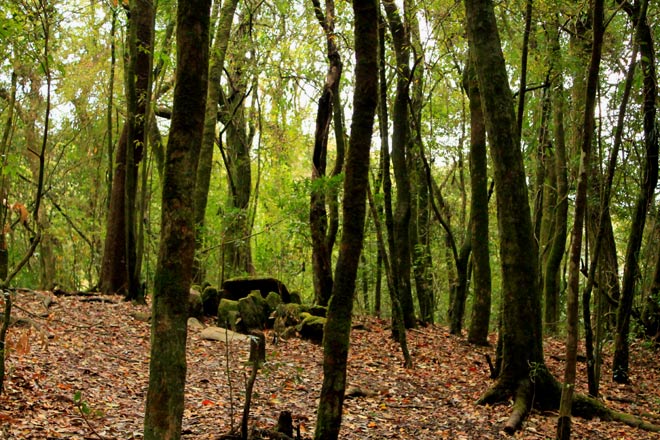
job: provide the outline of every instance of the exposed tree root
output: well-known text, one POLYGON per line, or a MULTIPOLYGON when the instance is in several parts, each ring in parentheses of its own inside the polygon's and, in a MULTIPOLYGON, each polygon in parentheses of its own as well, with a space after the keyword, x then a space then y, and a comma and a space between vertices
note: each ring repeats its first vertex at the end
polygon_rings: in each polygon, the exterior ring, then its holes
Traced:
MULTIPOLYGON (((533 379, 527 378, 516 382, 501 378, 476 402, 483 405, 505 402, 513 395, 514 399, 511 415, 503 427, 504 431, 511 435, 518 430, 532 407, 544 410, 557 410, 559 406, 559 401, 561 394, 561 385, 544 366, 533 371, 533 379)), ((643 420, 633 415, 612 410, 599 400, 577 393, 573 398, 572 415, 586 419, 597 417, 604 421, 614 421, 623 423, 629 426, 653 432, 660 432, 660 426, 643 420)))

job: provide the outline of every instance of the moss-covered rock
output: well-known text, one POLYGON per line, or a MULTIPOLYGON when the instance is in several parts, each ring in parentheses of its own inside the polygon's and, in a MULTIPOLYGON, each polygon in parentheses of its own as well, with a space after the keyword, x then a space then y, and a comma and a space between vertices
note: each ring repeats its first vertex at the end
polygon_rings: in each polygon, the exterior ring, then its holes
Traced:
POLYGON ((251 292, 247 297, 238 300, 238 309, 242 323, 246 329, 261 329, 265 327, 270 313, 268 304, 259 291, 251 292))
POLYGON ((315 316, 307 312, 304 312, 299 315, 302 320, 296 327, 296 329, 302 338, 320 344, 323 338, 323 333, 326 320, 326 317, 315 316))
POLYGON ((270 292, 265 299, 266 302, 268 306, 269 310, 268 309, 269 314, 275 311, 280 304, 282 304, 282 300, 280 296, 280 295, 274 292, 270 292))
POLYGON ((296 335, 296 327, 301 321, 300 314, 308 310, 308 308, 299 304, 291 303, 283 304, 278 305, 278 306, 273 314, 274 318, 274 322, 273 327, 279 338, 287 339, 296 335))
POLYGON ((324 317, 325 318, 327 314, 327 307, 326 307, 319 305, 315 305, 309 308, 309 313, 314 316, 320 317, 324 317))
POLYGON ((234 301, 225 299, 222 299, 219 303, 217 312, 218 322, 219 327, 228 328, 234 331, 237 331, 237 323, 239 316, 238 301, 234 301))
POLYGON ((289 302, 291 303, 298 304, 302 304, 302 299, 300 293, 296 291, 292 292, 290 292, 289 298, 289 302))
POLYGON ((200 319, 203 315, 203 311, 201 295, 198 292, 191 290, 188 297, 188 317, 194 317, 200 319))
POLYGON ((217 314, 219 304, 221 299, 219 290, 212 286, 207 286, 202 292, 201 297, 203 308, 204 314, 208 316, 212 316, 217 314))

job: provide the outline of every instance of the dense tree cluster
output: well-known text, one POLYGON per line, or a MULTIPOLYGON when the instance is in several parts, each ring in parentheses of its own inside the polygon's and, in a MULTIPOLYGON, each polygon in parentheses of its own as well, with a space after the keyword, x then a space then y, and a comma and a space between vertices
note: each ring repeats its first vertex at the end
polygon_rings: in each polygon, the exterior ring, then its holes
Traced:
POLYGON ((38 289, 95 290, 153 304, 152 365, 144 438, 179 438, 185 357, 187 299, 192 284, 218 286, 237 275, 275 277, 300 294, 304 302, 328 306, 323 381, 316 438, 338 438, 353 312, 391 317, 393 337, 400 343, 406 365, 415 365, 405 343, 408 329, 441 322, 473 344, 486 345, 489 332, 498 331, 495 383, 479 401, 486 404, 516 396, 508 430, 516 430, 532 404, 562 407, 558 437, 570 435, 570 403, 580 399, 582 414, 595 407, 595 401, 571 395, 579 333, 584 333, 591 398, 597 398, 604 341, 614 340, 613 381, 631 382, 628 348, 632 337, 660 342, 660 220, 657 200, 658 160, 656 41, 658 12, 647 0, 525 2, 453 1, 297 1, 125 0, 121 1, 0 0, 0 216, 5 224, 0 239, 0 287, 23 286, 38 289), (543 334, 567 334, 567 364, 562 386, 544 367, 543 334))

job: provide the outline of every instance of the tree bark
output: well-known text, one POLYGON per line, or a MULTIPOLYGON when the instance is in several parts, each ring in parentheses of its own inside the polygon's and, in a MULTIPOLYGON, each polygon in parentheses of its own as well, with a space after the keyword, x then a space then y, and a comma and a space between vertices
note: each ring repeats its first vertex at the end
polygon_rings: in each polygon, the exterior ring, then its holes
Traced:
POLYGON ((415 327, 415 317, 411 287, 411 262, 410 239, 409 233, 411 210, 409 166, 408 165, 409 157, 410 125, 408 107, 410 80, 410 43, 407 28, 395 2, 391 0, 383 0, 383 5, 386 12, 392 37, 397 63, 396 69, 397 81, 396 91, 392 113, 393 126, 392 137, 392 163, 394 171, 396 186, 396 203, 393 220, 394 251, 392 255, 392 267, 397 295, 402 306, 405 328, 415 327))
POLYGON ((317 416, 315 439, 335 440, 339 434, 346 381, 346 372, 355 282, 364 233, 365 202, 368 180, 369 154, 375 112, 378 96, 377 90, 378 78, 378 10, 376 0, 358 1, 353 3, 355 26, 355 89, 353 103, 353 118, 345 171, 343 209, 344 222, 332 296, 328 309, 323 341, 324 354, 323 367, 324 375, 317 416))
POLYGON ((492 2, 488 0, 466 0, 467 31, 470 47, 474 54, 475 64, 484 110, 496 185, 498 225, 500 241, 500 257, 502 268, 502 325, 500 337, 502 342, 502 366, 496 384, 480 398, 479 403, 493 403, 515 395, 513 411, 505 429, 510 432, 515 431, 530 408, 532 396, 543 392, 545 398, 556 397, 556 383, 545 367, 542 348, 541 309, 537 272, 538 262, 536 248, 533 235, 526 180, 513 106, 513 98, 509 85, 492 2))
POLYGON ((575 385, 578 337, 579 286, 580 268, 582 249, 582 238, 586 215, 587 201, 588 174, 590 167, 591 147, 595 125, 596 94, 598 86, 604 28, 603 20, 604 10, 603 0, 594 0, 593 5, 593 36, 591 57, 587 74, 586 94, 581 135, 580 162, 576 193, 574 220, 568 264, 569 268, 567 300, 567 322, 566 357, 564 376, 557 427, 557 439, 570 440, 571 426, 571 412, 575 385))
POLYGON ((209 43, 210 0, 179 0, 177 14, 177 66, 172 119, 166 156, 163 187, 161 229, 161 242, 156 270, 152 311, 152 325, 150 369, 144 425, 144 440, 163 440, 180 439, 184 404, 184 392, 186 373, 186 346, 189 290, 191 284, 195 242, 194 200, 195 172, 197 168, 202 139, 207 86, 209 43))
POLYGON ((338 96, 339 84, 342 68, 334 31, 334 17, 335 13, 333 0, 326 0, 325 13, 321 10, 320 3, 315 1, 314 6, 317 17, 326 36, 327 55, 329 62, 329 66, 319 103, 317 112, 315 138, 312 161, 312 189, 310 199, 310 212, 309 217, 312 242, 312 254, 315 303, 326 306, 330 298, 333 283, 332 274, 332 246, 329 240, 328 212, 326 208, 326 197, 330 195, 329 185, 325 185, 327 158, 327 145, 335 100, 338 96))
POLYGON ((129 20, 129 56, 126 73, 126 90, 128 113, 117 147, 113 182, 109 208, 105 247, 103 255, 100 286, 103 293, 121 293, 129 300, 144 301, 137 271, 136 210, 137 181, 138 169, 146 143, 145 126, 149 111, 147 105, 150 92, 151 63, 153 48, 153 36, 154 16, 153 3, 145 0, 132 0, 130 4, 131 13, 129 20))
MULTIPOLYGON (((222 93, 221 86, 221 78, 234 16, 239 0, 229 0, 223 2, 215 32, 210 58, 209 77, 203 137, 196 177, 195 196, 196 247, 197 251, 201 251, 203 242, 206 209, 213 165, 213 153, 216 142, 216 128, 218 120, 218 107, 222 93)), ((204 265, 198 253, 195 263, 194 281, 201 283, 204 279, 205 275, 204 265)))
POLYGON ((472 241, 473 277, 473 305, 468 340, 471 344, 488 345, 491 299, 491 272, 490 268, 488 211, 487 164, 486 130, 479 88, 473 61, 469 53, 465 73, 466 77, 464 83, 469 99, 471 136, 470 143, 470 168, 471 190, 470 221, 472 241))
POLYGON ((634 295, 635 282, 638 272, 638 254, 641 247, 646 217, 649 207, 653 200, 655 188, 658 181, 658 153, 659 147, 656 123, 656 104, 657 94, 655 60, 655 54, 651 30, 647 20, 647 12, 648 0, 642 0, 640 4, 635 4, 633 21, 637 26, 637 31, 643 76, 643 103, 642 107, 643 115, 644 145, 646 154, 643 172, 642 183, 634 211, 625 257, 625 263, 620 300, 617 312, 617 319, 614 356, 612 368, 613 380, 619 383, 626 383, 630 382, 629 371, 629 344, 628 340, 631 314, 634 295))

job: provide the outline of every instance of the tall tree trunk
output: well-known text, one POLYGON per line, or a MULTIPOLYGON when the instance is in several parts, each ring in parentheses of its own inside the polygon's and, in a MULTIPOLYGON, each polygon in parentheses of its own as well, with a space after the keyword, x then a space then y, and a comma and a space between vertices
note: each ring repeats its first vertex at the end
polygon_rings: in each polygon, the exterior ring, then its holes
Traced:
POLYGON ((375 0, 357 1, 353 3, 355 22, 355 89, 353 103, 353 118, 345 171, 343 209, 344 222, 331 300, 328 309, 323 342, 324 355, 323 366, 324 375, 317 416, 315 440, 336 440, 339 434, 346 381, 346 371, 356 274, 361 252, 364 232, 365 202, 368 180, 369 154, 375 112, 378 96, 378 8, 375 0))
POLYGON ((568 212, 568 180, 564 123, 564 95, 562 65, 559 58, 561 53, 559 43, 558 23, 551 23, 548 34, 551 42, 551 72, 557 79, 552 85, 553 89, 550 93, 553 123, 554 154, 548 166, 554 168, 554 172, 548 173, 555 176, 554 204, 553 235, 548 245, 549 248, 545 262, 543 281, 543 296, 545 300, 545 315, 544 320, 546 331, 551 334, 556 333, 559 316, 559 295, 561 288, 561 264, 566 247, 568 212))
POLYGON ((469 97, 471 137, 470 142, 470 168, 471 190, 470 220, 472 241, 473 269, 473 286, 474 295, 470 329, 468 335, 468 341, 473 344, 488 345, 491 299, 491 272, 490 268, 488 210, 486 129, 478 83, 474 66, 474 61, 469 53, 465 72, 464 86, 469 97))
POLYGON ((218 106, 222 95, 221 80, 233 19, 239 0, 226 0, 222 5, 216 28, 210 55, 208 90, 203 137, 196 177, 195 198, 196 245, 197 253, 195 264, 195 271, 193 279, 197 282, 203 282, 205 275, 204 265, 200 252, 203 245, 205 218, 213 161, 213 153, 216 142, 216 128, 218 120, 218 106))
POLYGON ((617 321, 615 341, 615 349, 612 368, 613 380, 619 383, 629 383, 629 344, 628 340, 631 315, 635 289, 635 282, 638 271, 638 263, 637 259, 641 246, 647 212, 653 200, 654 193, 658 180, 658 153, 659 147, 656 123, 656 105, 657 93, 655 59, 655 54, 651 30, 647 20, 648 0, 641 0, 641 4, 634 4, 633 21, 637 26, 637 31, 643 76, 643 114, 644 144, 646 155, 642 178, 642 184, 635 207, 625 257, 625 263, 620 300, 617 312, 617 321))
POLYGON ((312 161, 312 189, 310 201, 310 226, 312 242, 312 253, 315 299, 316 304, 327 306, 332 290, 332 247, 328 241, 329 235, 328 214, 326 208, 326 197, 329 192, 323 180, 326 176, 327 154, 327 146, 331 122, 333 115, 333 105, 338 97, 339 83, 341 77, 342 65, 336 42, 336 36, 334 32, 334 0, 326 0, 325 14, 321 9, 320 3, 315 0, 314 7, 317 18, 326 35, 327 54, 329 62, 329 67, 322 93, 319 102, 316 123, 315 138, 312 161))
POLYGON ((410 14, 410 34, 413 51, 416 55, 413 72, 412 97, 410 104, 411 124, 415 134, 411 138, 411 188, 412 196, 410 237, 412 253, 412 265, 417 299, 419 307, 419 319, 423 324, 434 324, 435 302, 433 286, 432 265, 430 242, 430 231, 429 190, 428 183, 425 177, 425 169, 421 157, 422 147, 422 111, 425 99, 423 86, 424 82, 423 51, 418 21, 415 14, 410 14))
POLYGON ((467 31, 470 47, 473 51, 480 92, 482 97, 497 192, 497 208, 502 278, 502 325, 500 337, 502 342, 502 364, 497 381, 478 401, 483 404, 501 401, 515 395, 513 412, 504 430, 511 432, 516 430, 529 410, 533 396, 549 399, 557 397, 556 383, 545 367, 542 348, 541 307, 537 273, 538 262, 533 234, 526 179, 513 105, 513 98, 509 85, 492 3, 490 0, 466 0, 467 31))
POLYGON ((587 188, 590 165, 591 146, 595 124, 596 93, 598 86, 604 28, 603 19, 603 0, 595 0, 592 5, 593 11, 593 37, 591 57, 587 74, 586 94, 581 139, 580 161, 575 204, 574 222, 571 238, 571 244, 568 264, 569 268, 567 300, 567 325, 566 358, 564 377, 557 428, 557 439, 569 440, 571 431, 571 412, 575 385, 578 337, 579 287, 580 267, 580 261, 582 253, 582 239, 587 206, 587 188))
POLYGON ((129 57, 125 74, 128 113, 116 152, 115 167, 106 233, 106 244, 102 261, 101 278, 101 291, 105 293, 120 293, 130 300, 144 301, 137 271, 136 234, 136 202, 138 169, 146 143, 145 126, 149 110, 146 106, 149 102, 154 19, 153 2, 145 0, 132 0, 130 4, 129 33, 128 32, 129 57))
POLYGON ((166 156, 162 197, 161 241, 154 283, 150 367, 144 425, 144 440, 180 440, 184 403, 184 392, 186 373, 186 346, 189 290, 191 285, 195 243, 194 193, 195 177, 202 140, 208 75, 210 0, 179 0, 177 14, 177 66, 172 118, 166 156))
POLYGON ((392 37, 397 63, 396 69, 397 83, 392 115, 393 124, 392 139, 392 162, 396 184, 396 205, 393 218, 394 250, 392 257, 392 267, 397 294, 402 306, 404 318, 404 324, 407 329, 415 326, 415 317, 411 286, 411 257, 409 232, 411 209, 409 168, 408 164, 409 158, 410 125, 408 107, 410 80, 410 43, 406 24, 401 16, 396 3, 392 0, 383 0, 383 5, 386 12, 392 37))
MULTIPOLYGON (((251 253, 251 222, 249 218, 249 205, 252 187, 250 150, 254 133, 253 125, 247 121, 245 101, 248 93, 249 66, 248 47, 243 43, 237 49, 228 68, 231 88, 228 93, 224 105, 225 111, 231 115, 226 126, 226 141, 224 145, 229 192, 224 221, 225 231, 222 250, 224 278, 254 273, 251 253)), ((249 37, 253 12, 243 11, 237 31, 237 39, 246 42, 249 37)), ((251 93, 258 93, 255 89, 251 93)))

